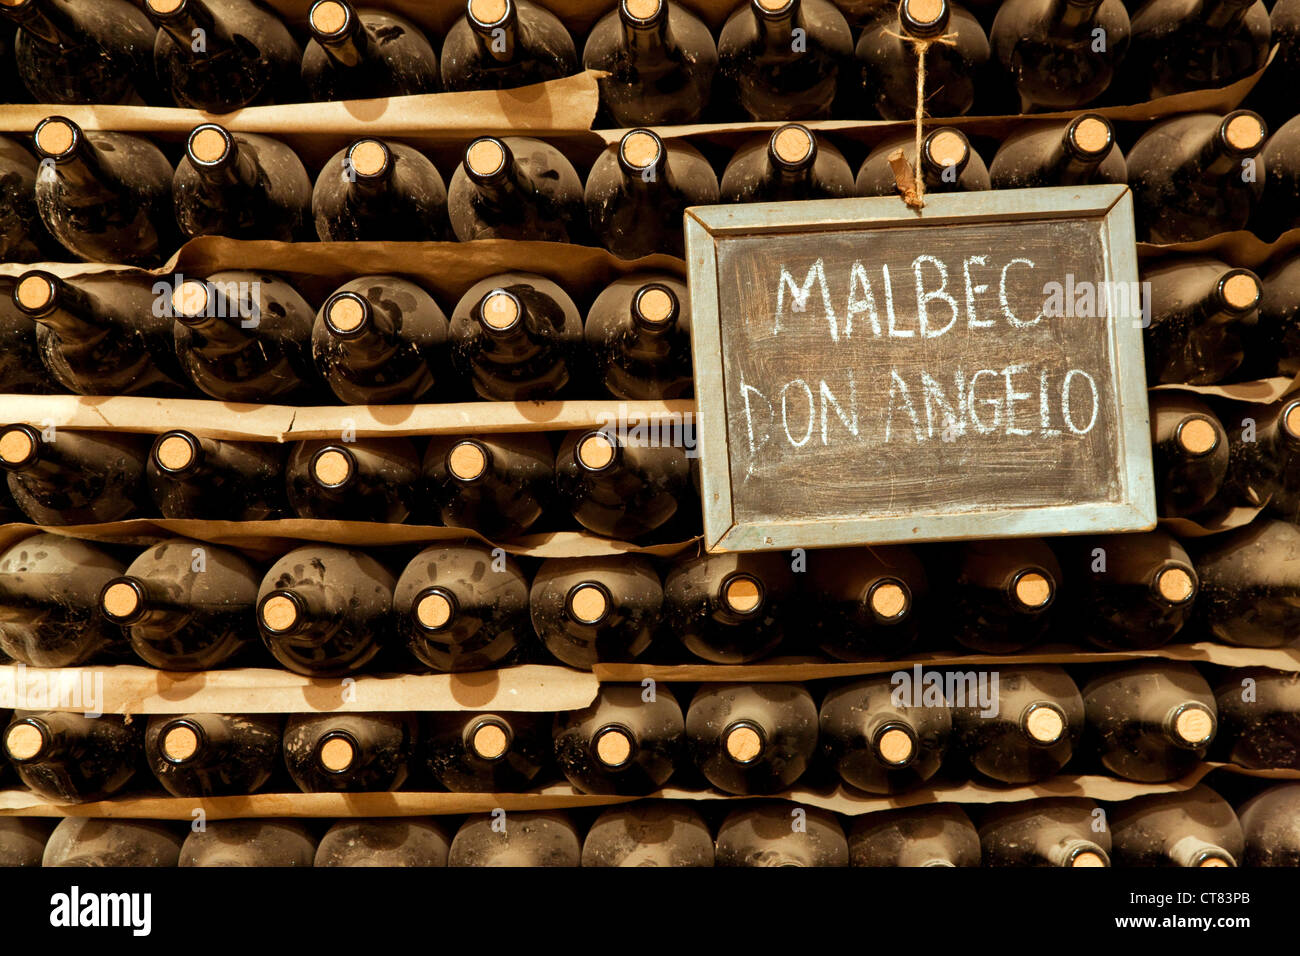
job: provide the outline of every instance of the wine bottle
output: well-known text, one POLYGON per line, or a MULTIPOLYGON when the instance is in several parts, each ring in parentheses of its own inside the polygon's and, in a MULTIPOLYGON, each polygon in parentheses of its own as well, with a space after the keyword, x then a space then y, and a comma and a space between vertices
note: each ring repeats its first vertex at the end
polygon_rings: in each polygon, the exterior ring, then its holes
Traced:
POLYGON ((6 0, 0 7, 0 15, 18 25, 12 51, 21 81, 37 103, 84 104, 118 104, 151 97, 156 84, 152 60, 155 29, 135 5, 125 0, 96 0, 92 3, 70 3, 59 0, 6 0))
MULTIPOLYGON (((698 811, 685 801, 642 801, 626 807, 615 807, 603 811, 587 832, 582 849, 581 866, 586 867, 710 867, 714 865, 714 843, 708 827, 698 811)), ((634 7, 636 0, 627 0, 634 7)))
POLYGON ((283 517, 288 510, 283 474, 284 446, 270 442, 248 442, 202 437, 184 430, 171 430, 158 436, 153 443, 146 468, 146 481, 152 501, 164 517, 209 520, 256 521, 283 517))
POLYGON ((1115 865, 1129 867, 1236 867, 1244 854, 1245 844, 1241 826, 1232 808, 1222 797, 1202 784, 1189 790, 1144 796, 1118 803, 1109 816, 1115 865))
POLYGON ((180 715, 156 715, 149 718, 145 728, 144 747, 149 769, 168 792, 177 797, 203 797, 240 796, 255 793, 269 780, 279 761, 284 719, 277 715, 228 715, 196 713, 180 715))
POLYGON ((261 577, 256 567, 236 551, 188 538, 171 538, 144 551, 128 566, 124 575, 109 580, 99 592, 98 605, 106 619, 126 629, 133 651, 150 666, 169 671, 205 671, 230 665, 255 647, 256 636, 249 627, 261 577))
POLYGON ((528 790, 544 780, 553 745, 550 731, 552 719, 549 714, 515 713, 455 713, 431 714, 424 737, 425 760, 432 774, 449 792, 506 793, 528 790))
POLYGON ((39 667, 75 667, 99 658, 129 656, 129 649, 124 634, 96 613, 97 593, 110 580, 124 572, 126 565, 94 545, 71 537, 41 533, 22 539, 0 552, 0 652, 24 664, 39 667))
POLYGON ((142 757, 142 721, 127 724, 127 718, 116 715, 88 717, 78 713, 47 711, 16 711, 4 734, 4 750, 25 786, 39 795, 58 803, 78 803, 98 801, 122 789, 136 772, 142 757))
POLYGON ((1022 785, 1044 781, 1060 772, 1069 762, 1082 740, 1085 722, 1084 705, 1077 687, 1067 672, 1057 665, 1026 665, 976 673, 976 688, 970 688, 969 682, 961 686, 965 701, 952 701, 952 744, 954 752, 961 753, 975 771, 999 783, 1022 785), (978 693, 988 687, 992 694, 978 693))
POLYGON ((1300 769, 1300 677, 1296 673, 1260 667, 1233 668, 1224 672, 1215 689, 1219 728, 1214 747, 1214 758, 1251 770, 1300 769))
MULTIPOLYGON (((1110 87, 1130 46, 1130 18, 1122 0, 1009 0, 998 8, 989 36, 992 58, 1015 90, 1015 112, 1070 110, 1092 103, 1110 87)), ((927 86, 929 81, 929 63, 927 59, 927 86)))
POLYGON ((1300 217, 1300 164, 1297 160, 1297 150, 1300 146, 1300 122, 1294 121, 1289 115, 1267 141, 1259 159, 1263 167, 1264 188, 1268 201, 1257 206, 1250 228, 1258 237, 1267 241, 1275 240, 1279 235, 1295 227, 1300 217))
POLYGON ((307 238, 310 231, 312 183, 300 159, 290 147, 270 137, 246 133, 233 134, 218 124, 207 123, 196 126, 187 139, 185 155, 175 168, 172 189, 177 224, 185 238, 216 234, 231 238, 288 241, 307 238))
MULTIPOLYGON (((635 259, 655 253, 684 257, 683 213, 688 206, 716 204, 720 199, 717 178, 707 160, 692 146, 684 142, 667 143, 651 130, 638 128, 627 132, 618 143, 608 147, 594 162, 585 187, 585 201, 592 231, 599 243, 620 259, 635 259)), ((801 0, 787 0, 792 5, 801 0)))
POLYGON ((663 588, 659 574, 649 561, 635 554, 604 557, 551 558, 542 562, 533 579, 528 601, 533 628, 551 654, 565 665, 591 671, 597 663, 633 661, 647 650, 658 630, 662 612, 663 588))
POLYGON ((984 813, 979 828, 983 866, 1008 866, 1107 867, 1111 865, 1110 855, 1112 840, 1103 812, 1092 800, 1081 798, 1041 798, 1020 802, 991 804, 984 813))
POLYGON ((82 260, 148 267, 160 264, 178 244, 171 191, 173 168, 161 151, 145 138, 117 132, 84 131, 69 119, 54 115, 39 122, 34 133, 35 148, 41 160, 34 188, 36 206, 46 228, 66 249, 82 260))
POLYGON ((441 672, 475 671, 503 666, 517 659, 532 640, 528 618, 528 581, 515 559, 478 542, 471 540, 432 545, 419 552, 404 568, 394 590, 394 610, 398 620, 398 630, 411 654, 425 666, 441 672))
POLYGON ((571 36, 560 20, 545 8, 528 0, 468 0, 465 15, 450 28, 443 44, 441 70, 443 86, 447 91, 497 90, 534 84, 570 75, 579 71, 577 53, 571 36))
POLYGON ((902 658, 916 642, 928 588, 924 567, 914 553, 903 545, 853 549, 828 549, 807 552, 808 567, 804 577, 808 601, 803 613, 807 638, 831 657, 844 661, 889 660, 902 658))
POLYGON ((181 848, 178 867, 309 867, 313 865, 316 851, 316 840, 309 825, 303 821, 288 819, 226 819, 209 821, 205 829, 191 831, 181 848))
POLYGON ((866 814, 855 817, 848 836, 850 862, 852 866, 881 867, 972 867, 980 865, 981 853, 979 834, 964 810, 957 804, 940 803, 866 814))
POLYGON ((903 0, 895 6, 881 3, 877 17, 866 25, 856 44, 855 53, 867 99, 885 120, 912 119, 916 114, 918 56, 916 42, 943 39, 928 46, 925 58, 926 92, 925 109, 932 116, 955 117, 968 113, 974 102, 978 81, 985 72, 990 56, 990 42, 978 20, 966 8, 949 0, 903 0))
POLYGON ((965 647, 981 653, 1008 654, 1023 651, 1041 640, 1055 619, 1056 598, 1064 576, 1054 552, 1042 540, 1022 539, 1013 541, 971 541, 956 546, 952 552, 948 598, 945 602, 951 636, 965 647))
POLYGON ((1130 102, 1140 102, 1193 90, 1227 87, 1263 68, 1270 46, 1270 22, 1266 6, 1257 0, 1151 0, 1133 13, 1130 46, 1122 76, 1123 88, 1130 102))
POLYGON ((112 818, 65 817, 54 829, 45 847, 42 864, 46 867, 175 867, 178 862, 183 838, 176 823, 112 818))
POLYGON ((1191 771, 1203 758, 1218 728, 1214 695, 1204 679, 1192 665, 1173 661, 1131 662, 1104 668, 1081 688, 1092 746, 1103 766, 1114 775, 1149 784, 1173 780, 1191 771))
POLYGON ((1211 113, 1193 113, 1158 121, 1148 128, 1127 153, 1129 183, 1134 195, 1134 212, 1138 241, 1168 243, 1200 240, 1211 235, 1245 228, 1261 198, 1265 178, 1256 161, 1268 132, 1259 114, 1239 109, 1224 116, 1211 113))
POLYGON ((581 842, 576 830, 568 818, 554 811, 512 812, 505 814, 478 814, 466 818, 453 838, 447 864, 453 867, 575 867, 581 864, 581 842))
POLYGON ((1220 409, 1229 444, 1228 468, 1218 494, 1207 510, 1211 512, 1217 507, 1268 508, 1275 515, 1294 521, 1295 478, 1300 476, 1300 470, 1295 467, 1300 461, 1300 400, 1290 399, 1267 405, 1224 403, 1220 409))
POLYGON ((500 239, 565 242, 583 242, 587 232, 582 180, 569 160, 556 147, 535 138, 483 136, 468 143, 461 163, 452 175, 448 190, 448 215, 457 240, 500 239))
POLYGON ((1194 257, 1144 270, 1142 279, 1150 285, 1151 319, 1143 334, 1148 383, 1207 385, 1224 380, 1237 370, 1244 358, 1240 330, 1252 321, 1263 292, 1259 278, 1249 270, 1230 267, 1215 259, 1194 257))
POLYGON ((693 388, 690 339, 690 302, 684 281, 667 273, 643 272, 617 278, 598 294, 587 314, 583 338, 598 378, 614 397, 629 400, 668 400, 687 397, 693 388))
POLYGON ((407 778, 417 746, 417 725, 414 715, 386 713, 344 713, 340 714, 297 714, 287 717, 282 744, 285 762, 295 784, 304 792, 380 792, 398 790, 407 778))
POLYGON ((351 100, 432 93, 438 90, 439 76, 437 55, 422 31, 408 19, 393 12, 371 8, 359 9, 347 0, 319 0, 309 9, 308 24, 312 38, 304 50, 301 65, 301 78, 310 97, 317 101, 351 100))
POLYGON ((1288 522, 1264 520, 1209 538, 1204 547, 1197 550, 1196 565, 1200 578, 1198 617, 1209 635, 1220 642, 1247 647, 1289 647, 1300 627, 1300 531, 1300 527, 1288 522))
POLYGON ((1247 329, 1247 361, 1255 377, 1294 376, 1300 373, 1300 252, 1282 257, 1263 278, 1263 291, 1254 325, 1247 329))
POLYGON ((568 432, 561 443, 555 459, 556 490, 560 501, 583 527, 599 535, 627 540, 639 539, 661 527, 682 510, 691 493, 689 469, 685 448, 677 445, 645 444, 633 438, 625 439, 610 429, 568 432))
POLYGON ((62 278, 43 270, 31 270, 19 275, 12 289, 12 304, 35 325, 35 342, 45 371, 64 388, 82 395, 116 395, 141 394, 177 398, 191 391, 174 349, 170 318, 155 313, 156 296, 149 286, 132 278, 118 276, 62 278))
POLYGON ((16 305, 13 294, 18 282, 12 277, 0 277, 0 392, 7 394, 51 394, 65 391, 62 385, 49 371, 40 356, 38 325, 16 305))
MULTIPOLYGON (((1123 153, 1115 142, 1114 128, 1104 116, 1094 113, 1085 113, 1063 122, 1025 128, 1012 133, 1002 142, 988 168, 992 188, 998 189, 1085 185, 1114 183, 1123 185, 1127 180, 1127 166, 1123 153)), ((1063 6, 1069 6, 1069 0, 1059 0, 1063 6)), ((1101 0, 1107 5, 1117 0, 1101 0)))
POLYGON ((712 785, 731 794, 770 794, 790 788, 804 773, 818 746, 818 712, 810 694, 801 684, 754 684, 703 684, 695 694, 687 710, 685 725, 688 752, 695 764, 712 785))
POLYGON ((738 118, 761 121, 831 119, 837 97, 853 59, 853 35, 845 18, 829 0, 751 0, 735 9, 723 26, 718 41, 720 97, 734 102, 738 118))
MULTIPOLYGON (((0 867, 41 867, 44 850, 55 826, 55 820, 36 817, 6 817, 0 818, 0 867)), ((710 841, 710 853, 713 848, 710 841)))
POLYGON ((869 152, 856 177, 856 189, 859 196, 893 196, 898 194, 898 185, 888 158, 900 149, 904 157, 924 183, 926 192, 937 193, 987 190, 991 188, 988 170, 963 133, 952 127, 940 127, 930 131, 922 141, 920 170, 916 169, 914 136, 910 133, 889 135, 869 152))
POLYGON ((226 113, 251 105, 301 101, 300 67, 303 52, 280 18, 259 0, 144 0, 144 11, 159 28, 154 48, 155 69, 160 82, 168 89, 176 105, 214 113, 226 113))
POLYGON ((314 860, 315 867, 446 867, 451 840, 437 819, 404 818, 392 819, 341 819, 331 826, 319 843, 314 860))
POLYGON ((1208 405, 1189 393, 1153 390, 1149 395, 1149 404, 1157 503, 1160 517, 1180 517, 1194 515, 1214 499, 1227 473, 1229 452, 1227 434, 1222 424, 1208 405))
POLYGON ((368 138, 358 140, 331 156, 318 176, 312 193, 312 213, 320 241, 440 241, 448 238, 447 195, 443 179, 431 161, 414 148, 398 142, 368 138))
POLYGON ((667 631, 675 633, 689 652, 709 662, 730 664, 749 663, 771 654, 783 640, 786 614, 793 610, 796 599, 796 578, 785 555, 770 553, 719 553, 680 557, 669 567, 664 586, 664 624, 667 631))
POLYGON ((264 642, 279 662, 293 672, 313 677, 337 677, 361 671, 390 640, 394 577, 372 558, 358 551, 320 545, 307 545, 286 553, 264 576, 258 595, 257 616, 264 642))
POLYGON ((1248 867, 1279 866, 1294 867, 1300 864, 1300 783, 1289 782, 1278 784, 1260 792, 1241 806, 1238 811, 1239 822, 1243 831, 1245 847, 1241 862, 1248 867))
POLYGON ((845 783, 869 793, 892 794, 917 789, 938 772, 947 747, 953 719, 946 701, 937 706, 926 706, 918 693, 914 700, 901 703, 894 698, 897 684, 892 675, 881 674, 838 684, 826 692, 819 713, 820 750, 824 758, 845 783))
POLYGON ((73 525, 116 521, 137 513, 150 511, 142 480, 147 451, 143 436, 106 432, 82 432, 62 429, 41 431, 22 423, 0 427, 0 467, 7 471, 8 487, 16 503, 33 522, 44 525, 73 525))
POLYGON ((842 153, 827 141, 818 139, 810 129, 798 124, 787 124, 778 128, 769 136, 758 137, 743 144, 726 166, 720 185, 720 201, 726 203, 794 201, 812 199, 847 198, 857 195, 854 176, 842 153))
POLYGON ((175 349, 186 372, 203 393, 225 402, 308 402, 320 391, 310 357, 310 338, 315 312, 290 284, 278 276, 242 270, 222 270, 200 280, 176 275, 171 286, 170 305, 174 320, 175 349))
POLYGON ((1106 650, 1146 650, 1161 646, 1177 635, 1190 618, 1199 587, 1199 578, 1187 551, 1169 534, 1159 530, 1140 534, 1109 535, 1083 539, 1071 550, 1068 566, 1075 594, 1068 611, 1072 623, 1090 642, 1106 650))
POLYGON ((716 866, 775 867, 844 867, 849 865, 849 850, 841 824, 833 813, 820 808, 779 801, 764 801, 731 811, 719 826, 716 845, 716 866))
MULTIPOLYGON (((6 262, 27 262, 59 259, 62 250, 49 234, 38 214, 34 196, 37 162, 23 145, 8 137, 0 136, 0 259, 6 262)), ((9 9, 0 5, 0 11, 9 9)))
POLYGON ((516 537, 531 528, 542 515, 553 494, 554 472, 551 446, 545 435, 536 433, 511 433, 471 438, 460 436, 435 436, 427 446, 422 465, 426 493, 432 506, 445 524, 451 527, 471 528, 494 540, 516 537))
POLYGON ((451 361, 461 376, 469 380, 478 397, 492 401, 524 401, 557 398, 577 378, 582 339, 582 317, 569 295, 554 282, 532 273, 510 272, 490 276, 472 286, 456 305, 449 326, 451 361))
POLYGON ((556 714, 553 730, 555 761, 571 784, 583 793, 641 795, 656 791, 668 782, 682 758, 684 725, 681 707, 666 684, 651 692, 638 684, 601 684, 594 702, 584 709, 556 714))
POLYGON ((284 468, 289 504, 299 517, 329 520, 364 521, 398 524, 408 520, 418 506, 418 486, 420 475, 420 453, 410 438, 366 438, 353 441, 311 440, 295 443, 284 468))
POLYGON ((584 69, 608 74, 598 79, 601 108, 609 126, 620 127, 690 124, 698 121, 707 106, 718 63, 717 49, 709 28, 702 20, 672 0, 620 0, 616 8, 603 16, 588 34, 582 57, 584 69))

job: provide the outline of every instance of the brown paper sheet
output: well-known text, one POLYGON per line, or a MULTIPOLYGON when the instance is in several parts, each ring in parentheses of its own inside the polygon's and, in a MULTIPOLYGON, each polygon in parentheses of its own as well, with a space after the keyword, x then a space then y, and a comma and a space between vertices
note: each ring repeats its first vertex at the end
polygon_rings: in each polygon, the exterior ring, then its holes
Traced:
POLYGON ((1169 244, 1137 243, 1139 258, 1145 260, 1158 258, 1170 255, 1201 254, 1214 256, 1233 266, 1265 271, 1279 260, 1300 249, 1300 228, 1288 230, 1272 242, 1267 242, 1244 230, 1216 234, 1200 240, 1169 244))
POLYGON ((1261 404, 1271 404, 1294 391, 1300 384, 1300 378, 1276 377, 1246 382, 1198 386, 1183 384, 1166 384, 1151 386, 1150 390, 1167 390, 1180 391, 1241 402, 1261 404))
POLYGON ((470 711, 485 710, 548 712, 582 709, 595 700, 599 687, 593 674, 558 666, 526 665, 462 674, 366 675, 342 679, 313 679, 277 669, 249 668, 188 673, 162 671, 134 665, 45 669, 0 664, 0 706, 28 710, 52 710, 136 715, 188 713, 249 713, 470 711))

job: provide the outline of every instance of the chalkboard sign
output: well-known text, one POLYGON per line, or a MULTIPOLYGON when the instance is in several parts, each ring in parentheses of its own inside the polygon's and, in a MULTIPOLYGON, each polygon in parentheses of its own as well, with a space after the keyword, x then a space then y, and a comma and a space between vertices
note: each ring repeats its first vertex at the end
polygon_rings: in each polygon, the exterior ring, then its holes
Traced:
POLYGON ((1155 512, 1141 335, 1144 301, 1137 278, 1131 195, 1122 185, 929 195, 919 215, 894 198, 696 207, 685 215, 706 547, 737 551, 868 543, 1142 530, 1155 527, 1155 512))

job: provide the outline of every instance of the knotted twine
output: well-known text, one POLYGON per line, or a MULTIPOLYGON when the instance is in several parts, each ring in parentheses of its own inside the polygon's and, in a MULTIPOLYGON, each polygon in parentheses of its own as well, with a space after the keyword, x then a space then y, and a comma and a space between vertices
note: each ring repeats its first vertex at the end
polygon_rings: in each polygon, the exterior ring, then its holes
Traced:
POLYGON ((919 173, 923 134, 922 130, 925 106, 926 53, 932 44, 956 46, 957 34, 953 33, 931 38, 918 38, 885 30, 887 35, 911 44, 917 58, 916 87, 914 166, 909 165, 901 148, 894 150, 887 159, 894 174, 897 187, 905 204, 910 208, 920 210, 924 205, 924 177, 919 173))

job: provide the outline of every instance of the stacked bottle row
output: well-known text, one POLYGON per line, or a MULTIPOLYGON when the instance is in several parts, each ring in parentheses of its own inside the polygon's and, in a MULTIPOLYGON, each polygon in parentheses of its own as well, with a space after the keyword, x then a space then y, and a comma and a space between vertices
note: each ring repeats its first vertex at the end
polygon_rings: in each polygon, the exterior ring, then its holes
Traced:
POLYGON ((915 668, 818 686, 789 683, 703 684, 694 689, 657 684, 604 684, 588 708, 556 714, 495 712, 256 715, 184 714, 137 719, 48 711, 15 711, 4 732, 4 752, 24 787, 57 803, 79 803, 161 787, 176 797, 215 797, 286 791, 352 793, 442 790, 465 793, 526 792, 563 780, 586 794, 649 795, 669 785, 739 795, 766 795, 843 783, 851 793, 890 795, 972 780, 988 785, 1025 786, 1066 774, 1105 774, 1149 785, 1181 779, 1212 759, 1255 770, 1300 770, 1300 674, 1257 668, 1217 669, 1214 688, 1194 666, 1177 661, 1141 661, 1070 668, 1041 664, 966 671, 915 668))
POLYGON ((360 138, 331 156, 313 180, 293 150, 276 139, 204 123, 192 130, 176 167, 157 145, 135 134, 83 130, 67 117, 49 116, 34 129, 35 157, 17 140, 0 138, 0 171, 6 174, 0 197, 0 256, 21 261, 68 258, 156 267, 186 239, 209 234, 245 239, 348 241, 432 241, 500 238, 596 244, 627 260, 655 253, 683 256, 682 212, 694 205, 898 195, 889 157, 900 148, 933 193, 1126 182, 1133 188, 1138 239, 1160 243, 1186 241, 1247 227, 1268 240, 1300 223, 1300 117, 1270 135, 1262 116, 1246 109, 1223 115, 1200 111, 1157 121, 1143 128, 1124 155, 1111 122, 1095 112, 1021 129, 999 141, 988 166, 963 131, 942 125, 929 129, 916 164, 913 133, 901 130, 876 141, 856 170, 830 138, 794 122, 742 143, 735 153, 701 143, 717 160, 717 167, 694 145, 642 128, 630 130, 597 157, 585 179, 558 148, 534 138, 482 136, 468 143, 449 183, 424 153, 396 140, 360 138), (94 218, 77 213, 89 203, 100 207, 94 218))
MULTIPOLYGON (((1189 90, 1226 86, 1264 67, 1273 30, 1263 2, 1227 0, 1204 4, 1152 0, 1130 15, 1122 0, 1092 0, 1064 5, 1038 0, 1008 0, 1000 5, 976 4, 974 13, 952 0, 905 0, 877 5, 860 31, 828 0, 740 0, 715 37, 707 24, 673 0, 624 0, 592 6, 605 12, 588 33, 582 51, 565 25, 544 6, 525 0, 472 0, 441 42, 398 14, 335 0, 320 0, 310 8, 306 48, 270 8, 240 0, 145 0, 142 11, 124 0, 8 0, 0 13, 18 26, 15 67, 35 101, 53 103, 162 102, 220 113, 256 104, 515 87, 573 74, 584 68, 609 72, 600 84, 604 121, 623 126, 726 119, 909 118, 915 107, 916 43, 945 37, 927 60, 934 116, 958 116, 976 108, 993 114, 1068 109, 1095 102, 1134 103, 1189 90)), ((1284 0, 1273 8, 1280 44, 1294 45, 1284 0)))
POLYGON ((1299 632, 1300 579, 1295 578, 1300 528, 1280 522, 1259 522, 1206 540, 1195 564, 1179 542, 1162 532, 1070 540, 1056 550, 1033 538, 910 549, 904 546, 767 553, 682 554, 670 560, 637 555, 528 559, 470 540, 367 552, 333 545, 302 544, 267 567, 228 547, 177 537, 140 551, 51 534, 26 537, 0 553, 0 651, 31 667, 59 667, 137 658, 152 666, 176 672, 268 663, 267 650, 282 667, 310 676, 341 676, 363 670, 469 671, 533 660, 590 669, 600 662, 679 663, 683 654, 716 664, 742 664, 783 652, 854 661, 900 660, 915 652, 1016 654, 1045 642, 1074 649, 1151 650, 1179 637, 1250 647, 1289 647, 1299 632))

